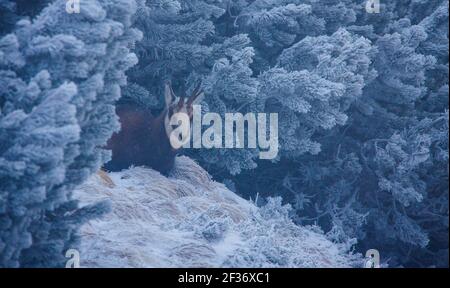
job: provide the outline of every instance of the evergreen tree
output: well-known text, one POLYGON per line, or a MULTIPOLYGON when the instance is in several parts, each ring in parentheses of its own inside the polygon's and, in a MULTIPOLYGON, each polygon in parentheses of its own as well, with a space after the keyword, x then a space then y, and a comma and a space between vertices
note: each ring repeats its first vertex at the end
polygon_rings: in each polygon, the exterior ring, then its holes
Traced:
POLYGON ((140 32, 131 27, 133 15, 136 11, 136 3, 132 1, 91 0, 82 2, 80 14, 67 14, 65 0, 55 1, 32 20, 26 18, 19 20, 14 30, 0 38, 0 222, 0 267, 64 267, 64 252, 70 248, 77 248, 77 228, 90 219, 100 216, 110 208, 106 201, 93 206, 81 207, 71 197, 71 191, 91 174, 97 171, 110 155, 100 148, 118 127, 113 104, 121 95, 121 86, 126 84, 125 70, 137 63, 137 57, 129 50, 140 37, 140 32))

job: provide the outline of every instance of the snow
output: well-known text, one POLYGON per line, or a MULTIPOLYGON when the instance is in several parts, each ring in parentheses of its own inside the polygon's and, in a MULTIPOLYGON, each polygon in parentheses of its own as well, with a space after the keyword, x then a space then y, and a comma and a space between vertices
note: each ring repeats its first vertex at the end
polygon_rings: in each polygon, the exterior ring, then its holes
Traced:
POLYGON ((80 263, 82 267, 348 267, 353 265, 359 258, 346 252, 339 246, 331 242, 315 227, 301 227, 294 224, 288 217, 289 208, 281 205, 280 199, 270 199, 266 206, 259 208, 252 203, 238 196, 223 185, 212 180, 209 174, 192 160, 183 156, 177 158, 174 170, 168 178, 151 169, 140 167, 134 167, 120 172, 96 174, 74 192, 74 197, 80 201, 81 207, 101 200, 110 199, 113 211, 100 219, 90 221, 81 228, 80 263))

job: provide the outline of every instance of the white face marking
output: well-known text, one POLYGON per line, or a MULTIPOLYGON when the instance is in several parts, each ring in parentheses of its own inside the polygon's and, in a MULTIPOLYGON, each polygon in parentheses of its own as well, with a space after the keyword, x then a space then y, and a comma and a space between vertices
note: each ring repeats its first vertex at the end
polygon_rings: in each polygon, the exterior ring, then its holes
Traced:
POLYGON ((181 107, 178 106, 179 98, 175 98, 175 100, 171 103, 173 103, 170 107, 166 109, 166 113, 164 117, 164 123, 166 135, 169 140, 171 134, 176 127, 173 127, 170 123, 170 117, 175 114, 178 113, 183 113, 188 115, 189 118, 186 102, 185 104, 185 101, 181 107), (169 116, 170 111, 173 112, 169 116))
POLYGON ((165 85, 164 95, 165 99, 165 105, 164 126, 166 134, 169 140, 175 129, 177 133, 180 127, 175 124, 178 123, 181 118, 186 119, 192 120, 193 106, 203 100, 204 94, 201 90, 201 82, 198 83, 196 87, 193 91, 190 97, 183 98, 180 104, 180 98, 175 95, 173 91, 171 85, 169 80, 165 85), (178 114, 176 119, 171 119, 174 114, 178 114))

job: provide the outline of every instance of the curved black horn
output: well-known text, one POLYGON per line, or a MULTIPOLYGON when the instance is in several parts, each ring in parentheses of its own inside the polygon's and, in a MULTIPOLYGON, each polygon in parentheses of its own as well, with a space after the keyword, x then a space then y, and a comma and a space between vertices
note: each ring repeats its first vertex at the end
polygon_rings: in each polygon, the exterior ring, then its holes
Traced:
POLYGON ((202 92, 201 87, 201 85, 202 83, 200 79, 197 84, 190 97, 187 102, 187 104, 189 107, 202 92))

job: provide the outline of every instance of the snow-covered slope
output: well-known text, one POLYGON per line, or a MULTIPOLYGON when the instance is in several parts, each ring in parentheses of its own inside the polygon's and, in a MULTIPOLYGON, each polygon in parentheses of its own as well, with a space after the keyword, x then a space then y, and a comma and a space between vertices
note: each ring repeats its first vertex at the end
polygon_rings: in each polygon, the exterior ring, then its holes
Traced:
POLYGON ((207 172, 187 157, 177 157, 176 166, 170 177, 163 176, 154 170, 138 167, 111 174, 96 174, 75 191, 74 195, 84 206, 108 198, 112 203, 112 212, 99 220, 94 220, 81 228, 82 244, 80 250, 81 267, 342 267, 351 266, 355 258, 343 251, 315 229, 296 226, 288 218, 289 207, 282 206, 279 199, 271 199, 266 206, 259 208, 230 191, 222 184, 212 181, 207 172))

